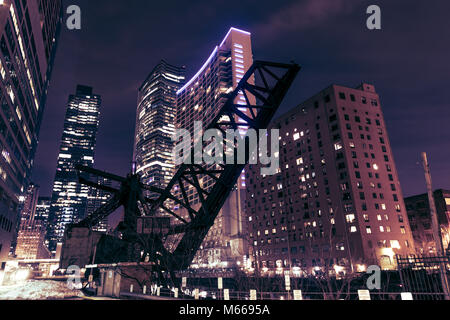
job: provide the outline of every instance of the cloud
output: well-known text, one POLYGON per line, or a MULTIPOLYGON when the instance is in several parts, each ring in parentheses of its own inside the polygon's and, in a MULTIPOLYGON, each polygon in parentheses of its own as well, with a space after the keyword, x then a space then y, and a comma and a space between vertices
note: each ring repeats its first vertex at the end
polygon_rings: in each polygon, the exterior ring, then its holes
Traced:
POLYGON ((272 14, 264 22, 257 25, 252 29, 254 33, 264 35, 264 38, 267 42, 286 32, 299 31, 315 27, 340 14, 346 13, 350 11, 351 7, 348 0, 305 0, 301 1, 297 1, 286 6, 272 14))

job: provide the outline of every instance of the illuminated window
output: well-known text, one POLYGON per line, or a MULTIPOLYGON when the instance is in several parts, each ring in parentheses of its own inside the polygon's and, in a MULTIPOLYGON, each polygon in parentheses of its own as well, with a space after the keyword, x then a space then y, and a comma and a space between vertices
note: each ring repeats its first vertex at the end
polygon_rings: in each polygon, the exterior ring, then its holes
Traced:
POLYGON ((355 220, 355 216, 354 214, 350 214, 346 216, 346 219, 347 223, 353 223, 355 220))
POLYGON ((398 240, 391 240, 390 242, 391 248, 396 249, 401 249, 401 248, 400 244, 398 240))

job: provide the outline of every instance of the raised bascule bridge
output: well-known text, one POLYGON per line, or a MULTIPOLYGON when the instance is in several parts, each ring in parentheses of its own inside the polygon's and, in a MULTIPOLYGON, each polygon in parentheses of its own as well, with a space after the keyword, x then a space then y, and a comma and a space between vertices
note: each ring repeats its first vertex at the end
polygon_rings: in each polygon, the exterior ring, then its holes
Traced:
MULTIPOLYGON (((132 275, 121 274, 122 278, 142 278, 145 272, 138 272, 145 269, 160 279, 164 279, 166 275, 171 275, 173 280, 175 272, 185 270, 189 267, 218 214, 237 182, 249 159, 250 152, 247 153, 245 164, 230 163, 212 165, 202 164, 181 164, 166 188, 162 189, 142 183, 139 175, 134 172, 124 177, 82 166, 77 166, 80 183, 111 194, 108 202, 82 221, 68 226, 66 230, 60 265, 62 270, 74 265, 82 267, 89 266, 98 269, 109 266, 118 269, 126 266, 134 268, 132 275), (113 235, 101 234, 91 230, 94 226, 117 210, 122 205, 124 209, 124 217, 113 235), (119 189, 90 181, 94 176, 109 179, 120 185, 119 189), (200 205, 191 206, 186 190, 193 189, 199 195, 200 205), (209 177, 214 182, 205 189, 200 182, 203 177, 209 177), (173 210, 174 206, 183 210, 173 210), (146 197, 150 193, 152 197, 146 197)), ((255 61, 233 92, 227 95, 227 99, 215 118, 205 129, 219 129, 226 137, 227 130, 252 129, 259 135, 259 129, 267 129, 279 107, 300 70, 300 66, 294 63, 286 64, 261 61, 255 61), (238 95, 244 95, 247 105, 236 104, 238 95)), ((237 159, 239 139, 236 137, 234 142, 235 160, 237 159)), ((255 147, 245 140, 247 152, 255 147)), ((191 148, 196 151, 204 148, 191 148)))

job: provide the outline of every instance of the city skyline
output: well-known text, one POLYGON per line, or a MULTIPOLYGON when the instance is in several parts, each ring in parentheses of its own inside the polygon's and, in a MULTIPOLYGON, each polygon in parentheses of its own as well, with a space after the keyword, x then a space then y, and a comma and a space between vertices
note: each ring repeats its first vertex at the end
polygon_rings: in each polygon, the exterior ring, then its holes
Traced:
MULTIPOLYGON (((304 71, 280 109, 280 114, 292 108, 321 88, 333 83, 348 85, 370 80, 380 93, 393 150, 405 196, 424 192, 425 186, 420 160, 420 151, 429 152, 434 188, 446 188, 445 182, 450 174, 445 162, 446 152, 446 133, 436 122, 444 122, 449 111, 442 107, 447 95, 443 89, 448 73, 445 66, 436 70, 434 61, 444 61, 442 56, 447 50, 446 44, 433 40, 418 23, 407 26, 419 32, 412 37, 403 26, 406 20, 420 21, 425 18, 414 13, 419 11, 426 15, 436 14, 434 28, 438 29, 444 24, 444 7, 413 5, 420 10, 400 11, 401 3, 383 5, 383 19, 385 28, 379 32, 369 32, 365 27, 364 3, 343 6, 340 2, 330 7, 321 14, 314 14, 314 8, 320 9, 324 1, 283 2, 282 6, 263 3, 250 14, 251 4, 242 2, 242 11, 236 12, 224 9, 209 29, 197 25, 192 14, 174 12, 185 17, 182 21, 192 27, 181 30, 171 27, 163 34, 170 35, 163 38, 155 32, 142 37, 138 26, 149 16, 135 13, 138 6, 145 9, 148 4, 132 4, 128 6, 113 3, 103 10, 82 1, 78 1, 83 10, 83 25, 80 31, 63 30, 61 48, 57 55, 55 78, 49 93, 48 111, 45 116, 33 179, 43 189, 42 194, 47 194, 56 156, 54 136, 61 128, 61 96, 74 81, 85 82, 96 87, 103 96, 109 112, 104 114, 100 126, 96 167, 121 174, 130 172, 133 143, 136 93, 141 81, 162 57, 177 65, 186 65, 188 80, 206 59, 205 54, 214 44, 216 38, 233 25, 252 32, 256 58, 292 59, 303 64, 304 71), (143 46, 148 49, 132 51, 133 58, 117 65, 121 78, 115 84, 109 80, 111 67, 123 53, 110 50, 112 37, 128 36, 126 51, 143 46), (294 13, 309 12, 314 19, 286 26, 276 18, 290 9, 294 13), (420 50, 414 50, 421 42, 425 45, 444 46, 439 50, 433 50, 429 59, 423 59, 420 50), (99 25, 91 18, 100 11, 106 16, 116 19, 114 24, 99 25), (384 52, 384 42, 391 44, 390 55, 384 52), (92 64, 101 58, 106 60, 99 68, 92 64), (333 29, 332 24, 343 19, 339 29, 333 29), (423 117, 422 110, 426 105, 427 115, 423 117), (133 21, 128 18, 132 14, 137 15, 133 21), (267 21, 273 28, 264 27, 267 21), (98 50, 87 51, 88 46, 98 50), (115 124, 120 120, 120 130, 115 124), (101 54, 108 51, 108 57, 101 54), (411 145, 411 138, 417 142, 411 145), (432 92, 442 92, 438 96, 432 92)), ((201 4, 195 2, 189 10, 196 9, 203 19, 212 22, 212 13, 220 9, 201 9, 201 4)), ((162 4, 158 9, 162 17, 168 8, 162 4)))
MULTIPOLYGON (((0 217, 0 299, 127 300, 190 300, 177 314, 203 314, 188 310, 195 300, 237 301, 274 300, 450 300, 450 147, 450 89, 450 44, 447 12, 450 4, 437 0, 427 2, 350 0, 240 0, 205 0, 158 2, 139 0, 126 3, 103 0, 0 0, 0 217)), ((252 315, 237 309, 237 305, 229 309, 237 315, 252 315)))

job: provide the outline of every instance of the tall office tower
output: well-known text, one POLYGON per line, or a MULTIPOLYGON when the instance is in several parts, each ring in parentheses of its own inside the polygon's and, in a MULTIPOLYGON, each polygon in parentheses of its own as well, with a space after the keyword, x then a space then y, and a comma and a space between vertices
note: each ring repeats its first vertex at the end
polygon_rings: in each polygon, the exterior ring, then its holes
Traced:
POLYGON ((55 250, 57 243, 63 240, 66 225, 72 223, 76 223, 85 217, 89 191, 88 187, 79 183, 77 172, 75 169, 76 164, 92 167, 94 163, 94 156, 96 144, 96 137, 99 124, 101 97, 93 93, 93 88, 78 84, 75 95, 70 95, 69 98, 59 153, 56 173, 54 181, 49 220, 48 237, 50 250, 55 250))
POLYGON ((18 220, 16 224, 14 233, 13 238, 11 244, 11 253, 15 253, 17 244, 17 239, 21 226, 33 220, 35 215, 36 209, 39 193, 39 187, 31 183, 28 187, 27 192, 21 197, 19 205, 19 210, 20 212, 18 216, 18 220))
MULTIPOLYGON (((173 66, 162 60, 153 70, 139 89, 134 150, 134 160, 136 164, 136 172, 140 174, 143 182, 157 187, 164 188, 170 181, 174 173, 174 165, 172 157, 173 145, 172 138, 175 128, 176 104, 176 93, 181 87, 185 79, 185 68, 173 66)), ((155 196, 149 193, 149 197, 155 196)))
POLYGON ((42 221, 45 226, 48 222, 49 214, 50 211, 51 201, 50 197, 39 197, 38 200, 36 207, 35 219, 38 220, 42 221))
MULTIPOLYGON (((433 233, 432 222, 429 203, 428 194, 423 194, 419 195, 413 196, 404 199, 410 225, 415 243, 417 254, 436 254, 436 245, 433 233)), ((450 190, 437 190, 433 193, 437 214, 444 250, 450 249, 450 190)))
POLYGON ((378 265, 386 269, 394 268, 396 254, 406 255, 414 252, 414 244, 406 213, 399 181, 378 95, 373 85, 363 84, 355 89, 332 85, 273 122, 273 129, 280 129, 280 167, 277 175, 262 177, 258 165, 249 167, 248 177, 247 210, 253 262, 257 262, 258 270, 272 270, 279 271, 283 268, 300 268, 308 274, 315 270, 330 268, 332 272, 346 269, 347 272, 362 270, 369 265, 378 265))
POLYGON ((42 225, 40 221, 34 221, 27 223, 20 226, 17 239, 17 245, 15 251, 15 255, 17 259, 26 260, 47 259, 51 259, 51 254, 45 244, 45 237, 46 233, 45 226, 42 225))
MULTIPOLYGON (((94 188, 90 188, 88 196, 86 215, 87 217, 93 213, 102 206, 108 201, 111 195, 110 193, 94 188)), ((97 224, 92 230, 99 232, 107 232, 110 230, 107 216, 97 224)), ((112 187, 112 181, 108 179, 101 177, 97 177, 95 183, 105 186, 112 187)))
POLYGON ((23 224, 34 219, 36 213, 36 209, 39 195, 39 186, 33 185, 35 184, 30 184, 27 191, 24 201, 23 208, 20 215, 20 220, 19 224, 23 224))
POLYGON ((15 250, 15 256, 19 259, 48 259, 51 255, 45 245, 45 237, 46 233, 45 224, 45 220, 38 216, 37 208, 39 192, 39 187, 32 184, 28 188, 20 218, 20 222, 15 250))
MULTIPOLYGON (((49 197, 40 197, 39 196, 38 201, 36 206, 35 221, 39 221, 39 222, 44 228, 45 235, 47 232, 51 203, 51 198, 49 197)), ((46 237, 45 242, 47 248, 48 246, 48 241, 46 237)))
POLYGON ((18 207, 19 199, 26 191, 30 181, 32 167, 38 141, 39 131, 45 106, 47 91, 53 64, 62 17, 62 8, 60 0, 40 0, 19 1, 3 0, 0 6, 0 115, 0 262, 0 270, 4 267, 10 248, 10 243, 14 233, 18 214, 18 207))
MULTIPOLYGON (((232 27, 221 44, 216 47, 201 69, 197 73, 186 85, 177 92, 177 127, 189 130, 194 137, 194 126, 195 122, 201 121, 204 129, 210 124, 227 100, 227 94, 233 91, 253 63, 253 58, 250 33, 232 27)), ((245 238, 244 215, 245 193, 245 175, 239 181, 234 192, 230 196, 219 214, 214 225, 211 229, 196 257, 193 264, 202 267, 224 267, 243 262, 247 253, 245 238)), ((194 189, 189 189, 188 194, 191 204, 200 206, 200 200, 194 189)), ((212 178, 206 177, 199 181, 206 189, 212 185, 212 178)), ((236 98, 236 104, 245 105, 246 101, 242 93, 236 98)), ((245 129, 241 128, 241 133, 245 134, 245 129)))

